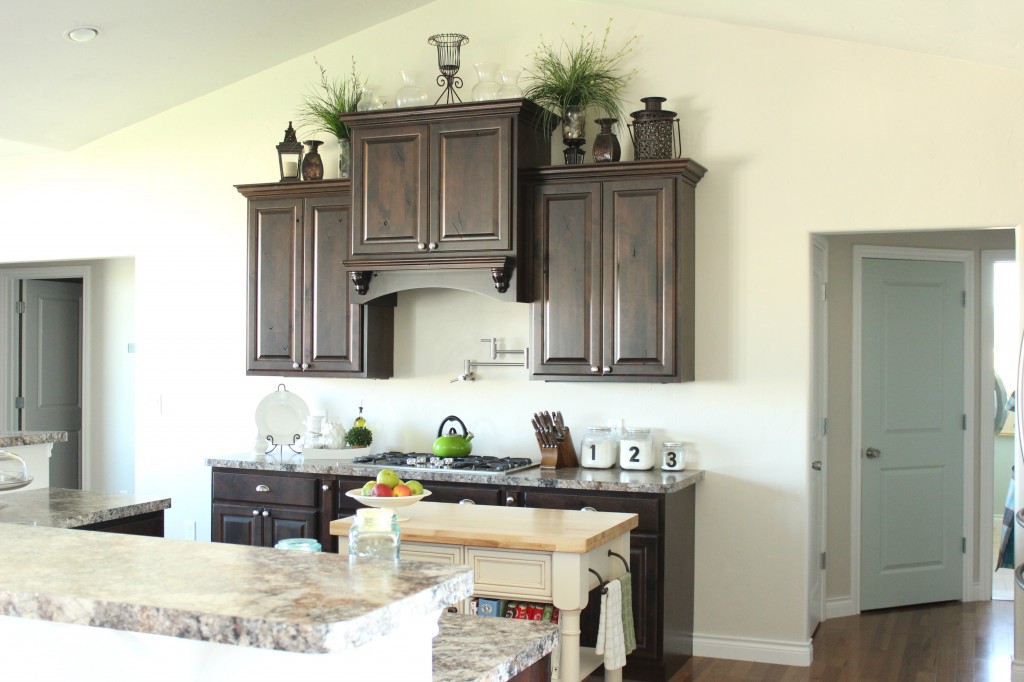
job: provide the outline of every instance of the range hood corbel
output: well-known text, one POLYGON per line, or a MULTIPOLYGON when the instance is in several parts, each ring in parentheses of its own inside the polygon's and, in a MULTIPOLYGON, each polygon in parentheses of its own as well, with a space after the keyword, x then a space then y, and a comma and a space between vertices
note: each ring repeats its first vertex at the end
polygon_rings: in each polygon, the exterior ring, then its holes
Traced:
POLYGON ((515 259, 507 256, 442 256, 428 259, 418 258, 359 259, 343 261, 342 266, 348 271, 356 294, 360 297, 374 298, 384 293, 417 288, 450 288, 467 290, 491 296, 503 300, 522 300, 522 295, 515 291, 509 292, 515 273, 515 259), (375 279, 388 279, 388 283, 382 290, 374 283, 374 292, 370 296, 371 284, 375 279))

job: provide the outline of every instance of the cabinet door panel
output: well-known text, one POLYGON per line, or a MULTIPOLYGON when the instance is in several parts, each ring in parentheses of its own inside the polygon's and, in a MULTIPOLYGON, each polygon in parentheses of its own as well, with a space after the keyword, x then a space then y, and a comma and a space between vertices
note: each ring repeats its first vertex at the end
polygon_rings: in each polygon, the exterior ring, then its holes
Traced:
POLYGON ((276 507, 271 507, 266 509, 270 514, 266 517, 261 517, 263 521, 263 546, 274 547, 280 540, 296 538, 318 538, 318 512, 314 510, 291 509, 276 507))
POLYGON ((504 505, 505 501, 501 496, 501 490, 493 486, 483 487, 476 487, 468 485, 460 485, 426 480, 423 484, 426 489, 431 491, 431 496, 421 503, 432 502, 459 503, 465 500, 469 500, 476 504, 493 505, 504 505))
POLYGON ((437 165, 437 172, 432 173, 431 204, 431 234, 436 237, 440 252, 463 251, 499 251, 511 249, 510 175, 511 123, 506 117, 436 124, 432 137, 432 157, 437 165))
POLYGON ((247 335, 247 370, 268 370, 291 371, 300 358, 302 331, 301 307, 302 303, 302 201, 297 199, 267 199, 251 201, 249 205, 249 244, 248 265, 249 309, 247 335))
POLYGON ((600 291, 602 274, 601 269, 599 184, 579 183, 538 188, 534 198, 537 248, 541 255, 536 284, 537 301, 534 305, 534 347, 540 349, 534 375, 561 374, 590 374, 590 368, 600 361, 601 321, 600 291))
POLYGON ((675 239, 673 181, 667 178, 615 182, 606 184, 604 198, 604 219, 606 224, 604 302, 605 335, 604 358, 615 374, 672 376, 674 369, 675 291, 675 239))
POLYGON ((304 325, 307 330, 303 355, 310 371, 359 372, 362 368, 361 336, 363 307, 349 301, 348 274, 340 264, 347 254, 346 241, 350 227, 351 215, 349 197, 319 198, 307 200, 305 208, 306 231, 305 290, 307 304, 304 311, 304 325))
POLYGON ((212 541, 243 545, 259 546, 262 541, 260 518, 256 507, 247 505, 231 505, 215 503, 212 506, 212 541), (255 508, 258 514, 252 514, 255 508))
POLYGON ((360 199, 354 203, 360 208, 355 218, 351 247, 351 255, 417 252, 417 245, 427 241, 429 200, 427 125, 392 127, 363 133, 353 127, 352 145, 359 147, 354 156, 360 163, 360 167, 353 169, 353 191, 360 199))

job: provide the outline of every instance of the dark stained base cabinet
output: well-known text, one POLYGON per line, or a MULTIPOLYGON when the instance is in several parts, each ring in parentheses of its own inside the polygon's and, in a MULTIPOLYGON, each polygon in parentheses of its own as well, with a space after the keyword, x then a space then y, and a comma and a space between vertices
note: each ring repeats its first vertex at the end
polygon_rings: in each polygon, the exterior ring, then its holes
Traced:
MULTIPOLYGON (((572 510, 591 508, 598 511, 638 514, 638 527, 631 532, 629 556, 637 647, 628 659, 624 675, 625 679, 667 682, 692 655, 694 560, 695 485, 667 494, 496 485, 426 480, 424 486, 432 492, 429 502, 514 506, 572 510)), ((269 546, 286 537, 316 537, 325 551, 338 552, 338 538, 329 534, 329 521, 353 515, 361 505, 344 493, 361 487, 369 478, 274 472, 242 472, 238 470, 214 468, 213 541, 269 546), (269 490, 256 492, 261 485, 269 490)), ((599 598, 595 591, 581 617, 582 643, 592 646, 596 636, 599 598)))
POLYGON ((118 519, 110 520, 78 527, 77 530, 89 530, 152 537, 164 537, 164 511, 160 510, 118 519))

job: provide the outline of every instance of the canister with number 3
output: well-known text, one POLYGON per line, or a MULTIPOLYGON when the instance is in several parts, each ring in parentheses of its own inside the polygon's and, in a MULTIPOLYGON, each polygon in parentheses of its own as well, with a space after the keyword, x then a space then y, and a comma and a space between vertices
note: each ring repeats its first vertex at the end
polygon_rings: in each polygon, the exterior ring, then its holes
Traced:
POLYGON ((685 456, 685 444, 681 442, 663 442, 661 452, 661 469, 668 471, 679 471, 684 470, 686 465, 685 456))
POLYGON ((650 470, 655 466, 652 437, 649 428, 626 428, 619 444, 619 464, 621 469, 644 470, 650 470))

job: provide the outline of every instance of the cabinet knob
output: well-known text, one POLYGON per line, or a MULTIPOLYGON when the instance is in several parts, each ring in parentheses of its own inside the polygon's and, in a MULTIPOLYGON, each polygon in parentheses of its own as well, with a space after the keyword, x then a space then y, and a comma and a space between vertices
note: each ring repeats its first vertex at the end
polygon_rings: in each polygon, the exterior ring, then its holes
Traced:
POLYGON ((610 366, 606 366, 602 368, 602 374, 608 374, 612 373, 612 369, 610 366))
POLYGON ((322 484, 322 491, 326 492, 330 490, 330 485, 328 484, 322 484))
POLYGON ((258 516, 260 512, 260 510, 258 509, 253 509, 252 511, 252 515, 254 516, 258 516))
POLYGON ((506 496, 506 506, 515 506, 516 502, 515 498, 511 495, 506 496))
POLYGON ((304 362, 301 365, 301 369, 304 371, 308 369, 309 366, 308 363, 304 362))
POLYGON ((463 499, 458 502, 458 504, 463 505, 476 505, 475 501, 472 500, 467 498, 468 499, 463 499))
POLYGON ((268 510, 263 510, 261 514, 264 517, 269 517, 270 514, 268 510))
POLYGON ((431 241, 428 245, 428 250, 432 251, 437 249, 437 244, 431 241))
POLYGON ((585 506, 581 508, 581 511, 589 512, 593 512, 597 511, 595 507, 589 506, 585 506))
POLYGON ((269 492, 270 492, 270 487, 264 484, 260 484, 256 486, 256 492, 264 493, 269 492))
POLYGON ((295 369, 299 369, 299 363, 295 362, 293 362, 292 368, 295 369))
POLYGON ((421 251, 425 251, 427 247, 425 243, 418 243, 417 245, 417 249, 421 251))
POLYGON ((590 372, 595 374, 600 372, 600 368, 598 366, 594 365, 590 367, 590 372))

